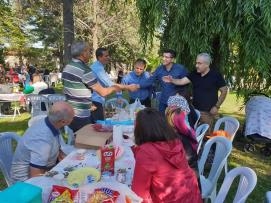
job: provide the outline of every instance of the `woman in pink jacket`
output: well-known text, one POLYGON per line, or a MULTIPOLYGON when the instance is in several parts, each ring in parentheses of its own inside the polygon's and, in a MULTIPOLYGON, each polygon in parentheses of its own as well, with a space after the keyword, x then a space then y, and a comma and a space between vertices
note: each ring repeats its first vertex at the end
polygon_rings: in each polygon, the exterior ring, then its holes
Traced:
POLYGON ((178 136, 168 124, 163 115, 155 109, 147 108, 137 113, 135 128, 135 142, 137 146, 134 150, 136 162, 133 181, 132 188, 139 196, 143 198, 143 203, 201 203, 202 201, 198 185, 196 176, 193 170, 189 167, 183 146, 178 136))

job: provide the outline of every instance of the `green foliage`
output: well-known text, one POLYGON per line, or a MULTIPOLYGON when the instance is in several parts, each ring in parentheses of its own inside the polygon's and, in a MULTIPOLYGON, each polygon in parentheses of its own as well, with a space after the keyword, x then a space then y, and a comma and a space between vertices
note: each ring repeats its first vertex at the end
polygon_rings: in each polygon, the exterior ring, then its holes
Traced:
POLYGON ((204 1, 186 0, 187 1, 159 0, 137 0, 137 6, 139 11, 140 21, 140 31, 141 37, 145 44, 151 43, 155 32, 161 32, 161 49, 166 48, 174 48, 178 53, 178 61, 183 63, 188 66, 191 71, 193 69, 195 59, 198 53, 203 52, 207 52, 212 53, 214 65, 220 69, 228 80, 234 74, 236 81, 235 85, 239 93, 243 93, 251 88, 255 90, 268 91, 271 79, 270 71, 271 59, 270 61, 271 47, 271 5, 269 0, 255 1, 235 1, 231 0, 219 1, 208 0, 204 1))

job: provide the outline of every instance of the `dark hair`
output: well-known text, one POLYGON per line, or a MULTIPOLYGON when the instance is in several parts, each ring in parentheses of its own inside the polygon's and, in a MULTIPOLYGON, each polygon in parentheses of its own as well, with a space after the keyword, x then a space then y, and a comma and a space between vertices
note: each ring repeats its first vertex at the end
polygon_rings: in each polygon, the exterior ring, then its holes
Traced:
POLYGON ((169 49, 167 49, 162 52, 164 53, 170 53, 172 58, 175 58, 177 54, 175 50, 169 49))
POLYGON ((134 132, 135 138, 135 142, 138 146, 139 145, 143 144, 147 142, 168 141, 171 140, 176 139, 179 137, 169 125, 165 118, 165 117, 162 113, 157 110, 153 108, 145 108, 145 109, 138 112, 136 118, 135 130, 134 132))
POLYGON ((98 48, 95 53, 96 57, 97 60, 99 58, 97 57, 102 57, 105 51, 107 51, 107 49, 102 47, 100 48, 98 48))
POLYGON ((144 59, 138 58, 135 62, 135 64, 143 64, 146 68, 146 64, 147 64, 145 60, 144 59))

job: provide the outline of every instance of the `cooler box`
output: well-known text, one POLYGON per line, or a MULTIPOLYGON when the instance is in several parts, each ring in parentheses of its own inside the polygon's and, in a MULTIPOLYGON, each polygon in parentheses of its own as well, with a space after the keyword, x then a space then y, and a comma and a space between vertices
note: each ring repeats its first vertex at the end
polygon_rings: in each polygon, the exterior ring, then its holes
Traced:
POLYGON ((41 188, 27 183, 22 182, 18 182, 13 185, 9 187, 1 192, 0 193, 0 202, 3 203, 42 203, 42 190, 41 188))

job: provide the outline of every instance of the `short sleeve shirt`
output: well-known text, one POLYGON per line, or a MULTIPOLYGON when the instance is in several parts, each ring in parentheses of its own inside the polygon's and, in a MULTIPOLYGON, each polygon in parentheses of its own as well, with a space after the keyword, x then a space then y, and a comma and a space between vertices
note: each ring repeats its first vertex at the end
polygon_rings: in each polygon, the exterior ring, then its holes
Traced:
POLYGON ((190 81, 191 81, 193 88, 193 104, 195 108, 201 111, 205 111, 209 112, 214 105, 215 107, 215 105, 218 100, 218 91, 221 87, 226 86, 226 83, 224 79, 221 74, 217 71, 213 69, 210 69, 210 70, 207 74, 203 76, 199 73, 198 74, 196 70, 192 72, 187 76, 190 81))
POLYGON ((68 64, 65 67, 62 74, 63 86, 64 86, 63 91, 67 98, 67 100, 73 107, 75 112, 75 116, 78 117, 84 118, 85 117, 89 117, 90 115, 90 110, 89 110, 91 102, 91 91, 88 87, 93 85, 97 83, 97 79, 96 78, 85 63, 77 59, 72 59, 72 61, 68 64))
POLYGON ((17 146, 13 159, 11 173, 12 180, 15 182, 18 181, 24 181, 29 178, 29 167, 31 166, 36 168, 45 169, 49 169, 55 165, 59 151, 60 146, 59 135, 59 131, 52 126, 47 117, 38 122, 36 122, 29 128, 27 130, 23 136, 20 140, 17 146))

